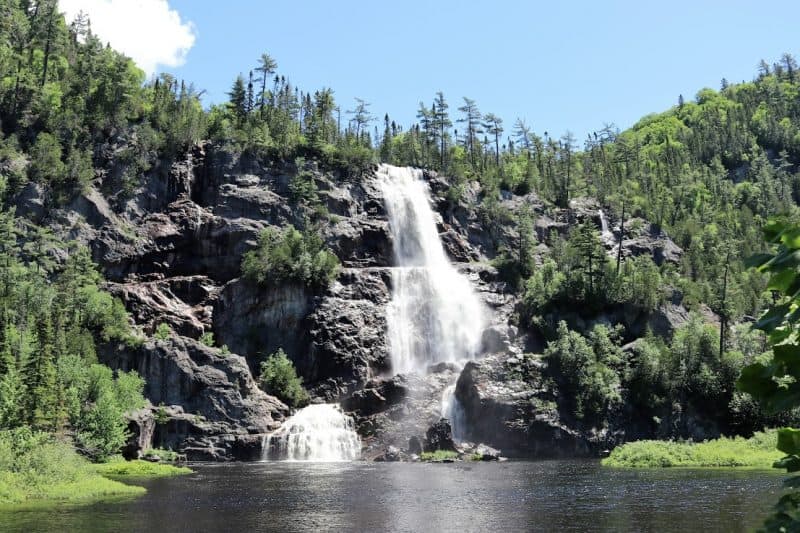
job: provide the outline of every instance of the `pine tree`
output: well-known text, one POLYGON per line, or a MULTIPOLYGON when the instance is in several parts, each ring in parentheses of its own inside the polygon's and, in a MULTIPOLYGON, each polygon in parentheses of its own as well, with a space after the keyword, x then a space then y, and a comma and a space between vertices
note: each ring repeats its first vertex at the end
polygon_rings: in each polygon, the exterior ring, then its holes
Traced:
POLYGON ((457 109, 463 113, 463 118, 457 120, 457 122, 466 124, 466 131, 464 142, 469 154, 472 167, 475 168, 475 147, 477 135, 483 133, 480 129, 480 123, 482 116, 474 100, 463 96, 464 104, 457 109))
POLYGON ((240 128, 246 117, 247 92, 244 79, 240 74, 236 79, 229 93, 227 93, 229 98, 228 106, 236 119, 237 124, 240 128))
POLYGON ((584 223, 573 229, 569 241, 569 246, 575 258, 572 267, 572 280, 578 283, 575 288, 579 294, 575 295, 585 302, 591 302, 594 297, 599 294, 605 274, 605 268, 608 259, 596 228, 593 223, 584 223))
POLYGON ((393 136, 388 114, 385 114, 384 120, 385 126, 380 148, 380 156, 382 162, 392 164, 392 146, 393 136))
POLYGON ((438 91, 432 109, 432 124, 433 128, 437 133, 440 146, 440 169, 445 170, 446 145, 447 139, 446 130, 453 126, 449 117, 448 110, 449 106, 446 101, 442 92, 438 91))

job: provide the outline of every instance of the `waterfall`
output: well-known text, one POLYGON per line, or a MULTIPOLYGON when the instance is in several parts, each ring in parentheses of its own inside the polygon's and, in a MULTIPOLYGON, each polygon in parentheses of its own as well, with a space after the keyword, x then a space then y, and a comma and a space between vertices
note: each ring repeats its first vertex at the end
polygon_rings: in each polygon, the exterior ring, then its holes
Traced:
POLYGON ((601 224, 601 235, 603 242, 612 243, 616 240, 612 232, 610 231, 607 219, 603 210, 601 208, 598 212, 601 224))
POLYGON ((337 404, 315 404, 301 409, 284 423, 280 429, 265 437, 263 445, 263 460, 274 460, 330 462, 357 460, 360 455, 361 444, 352 418, 344 414, 337 404))
POLYGON ((441 404, 441 412, 443 417, 449 420, 454 441, 458 442, 463 441, 465 436, 466 414, 462 405, 455 395, 456 384, 452 384, 445 389, 442 395, 441 404))
POLYGON ((394 373, 425 373, 429 365, 438 362, 453 362, 473 358, 477 355, 486 320, 483 306, 472 289, 469 280, 458 272, 448 260, 438 234, 435 215, 431 207, 429 190, 420 170, 381 165, 378 172, 378 181, 384 196, 394 248, 395 266, 392 270, 393 297, 387 309, 387 317, 392 369, 394 373))

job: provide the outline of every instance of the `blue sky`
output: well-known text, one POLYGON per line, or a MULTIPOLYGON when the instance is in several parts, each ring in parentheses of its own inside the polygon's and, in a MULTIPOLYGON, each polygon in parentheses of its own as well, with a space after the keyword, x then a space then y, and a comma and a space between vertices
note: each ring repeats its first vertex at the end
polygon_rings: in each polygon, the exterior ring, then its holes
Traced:
MULTIPOLYGON (((398 2, 307 0, 217 2, 209 0, 168 0, 168 5, 193 27, 194 43, 181 58, 182 66, 160 66, 158 70, 171 72, 207 91, 205 103, 222 102, 235 76, 253 68, 261 52, 266 51, 278 61, 279 72, 306 91, 330 86, 343 109, 351 109, 356 96, 372 102, 371 111, 381 118, 386 111, 402 125, 412 123, 420 99, 429 105, 436 91, 444 91, 454 113, 464 95, 476 100, 482 112, 493 112, 504 118, 509 133, 516 117, 522 117, 540 134, 545 130, 556 136, 570 129, 579 139, 608 122, 625 129, 646 113, 667 109, 682 94, 689 100, 702 87, 718 88, 722 77, 732 82, 752 79, 760 58, 773 62, 786 50, 800 56, 797 24, 800 19, 800 1, 706 0, 657 2, 624 0, 543 2, 510 0, 492 6, 489 2, 403 0, 398 2)), ((111 3, 120 0, 84 0, 111 3)))

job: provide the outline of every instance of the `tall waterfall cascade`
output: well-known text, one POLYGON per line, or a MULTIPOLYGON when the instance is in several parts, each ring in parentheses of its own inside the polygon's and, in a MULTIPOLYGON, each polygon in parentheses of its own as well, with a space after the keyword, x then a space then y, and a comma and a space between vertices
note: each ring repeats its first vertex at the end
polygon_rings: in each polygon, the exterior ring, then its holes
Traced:
POLYGON ((265 437, 263 445, 263 460, 273 460, 328 462, 351 461, 360 458, 361 445, 352 417, 345 415, 337 404, 315 404, 301 409, 284 423, 280 429, 265 437))
POLYGON ((610 229, 609 226, 606 215, 602 209, 598 210, 598 214, 601 224, 601 235, 603 242, 609 242, 613 243, 615 239, 614 235, 610 229))
POLYGON ((430 204, 430 191, 419 169, 380 165, 378 172, 378 181, 384 197, 389 221, 389 229, 393 241, 395 265, 392 271, 392 298, 387 310, 387 317, 392 369, 394 373, 425 373, 429 365, 439 362, 455 362, 474 358, 479 351, 486 318, 484 307, 473 290, 468 279, 456 270, 447 258, 437 231, 436 216, 430 204))

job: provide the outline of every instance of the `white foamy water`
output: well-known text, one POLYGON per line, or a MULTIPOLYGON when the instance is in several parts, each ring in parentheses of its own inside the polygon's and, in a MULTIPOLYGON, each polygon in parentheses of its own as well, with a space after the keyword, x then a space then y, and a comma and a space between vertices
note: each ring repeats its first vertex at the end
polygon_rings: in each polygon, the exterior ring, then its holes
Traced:
POLYGON ((466 414, 461 403, 455 395, 456 384, 452 384, 443 391, 441 402, 441 409, 442 417, 447 418, 451 426, 452 436, 454 441, 459 442, 464 440, 466 427, 466 414))
POLYGON ((265 437, 263 448, 263 460, 313 461, 322 462, 353 461, 360 457, 361 445, 359 437, 355 430, 353 419, 343 413, 337 404, 315 404, 301 409, 284 423, 279 430, 265 437))
POLYGON ((613 243, 615 240, 615 236, 610 230, 607 219, 603 210, 601 208, 598 212, 601 224, 601 235, 603 242, 613 243))
POLYGON ((425 373, 428 365, 438 362, 453 362, 473 358, 477 355, 486 321, 484 307, 472 289, 469 280, 455 269, 446 256, 438 234, 434 212, 431 207, 428 185, 422 179, 422 170, 381 165, 378 172, 379 183, 384 196, 394 248, 395 266, 392 270, 392 299, 387 309, 387 317, 392 369, 394 373, 425 373))

